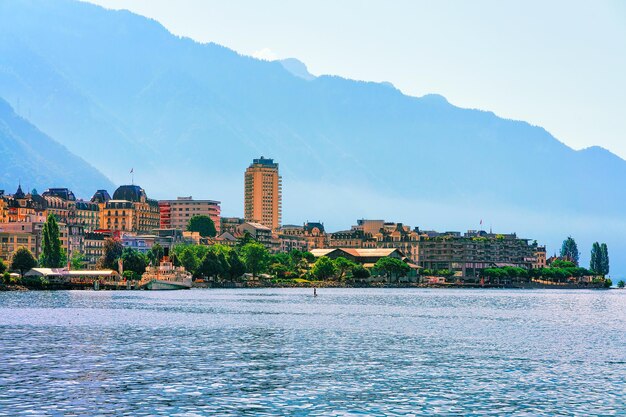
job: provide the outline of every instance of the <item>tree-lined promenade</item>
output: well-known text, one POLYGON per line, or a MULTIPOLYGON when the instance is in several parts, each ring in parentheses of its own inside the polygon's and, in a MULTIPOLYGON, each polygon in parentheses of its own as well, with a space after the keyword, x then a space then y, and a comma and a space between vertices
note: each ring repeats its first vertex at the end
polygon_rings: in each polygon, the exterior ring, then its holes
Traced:
MULTIPOLYGON (((292 286, 361 286, 374 283, 379 284, 398 285, 412 270, 406 262, 392 257, 382 257, 373 266, 367 267, 341 256, 332 259, 325 256, 317 258, 310 252, 295 250, 285 253, 272 254, 265 246, 255 240, 247 233, 238 240, 237 246, 192 244, 177 244, 169 253, 175 265, 182 266, 192 274, 196 282, 217 287, 245 285, 292 286)), ((593 243, 589 270, 578 266, 579 254, 575 240, 569 237, 563 242, 560 258, 552 262, 548 267, 529 269, 508 266, 483 269, 480 273, 481 284, 489 286, 516 285, 535 282, 562 283, 581 282, 582 277, 590 277, 588 283, 595 287, 611 287, 612 281, 604 276, 610 271, 607 244, 593 243)), ((61 245, 59 229, 55 216, 50 214, 42 228, 42 250, 40 258, 36 260, 27 248, 21 248, 16 251, 10 264, 0 261, 0 271, 5 286, 17 285, 26 272, 35 267, 50 268, 61 268, 68 264, 67 255, 61 245), (19 277, 9 275, 9 270, 18 272, 19 277)), ((104 253, 97 263, 97 268, 120 271, 125 280, 138 281, 149 265, 157 265, 166 253, 166 249, 156 243, 146 254, 124 246, 118 238, 107 238, 104 243, 104 253)), ((203 236, 215 236, 215 228, 210 219, 192 218, 187 229, 198 232, 203 236)), ((456 284, 454 271, 422 269, 419 273, 422 277, 442 277, 444 283, 456 284)), ((69 263, 73 269, 80 269, 83 263, 81 254, 72 254, 69 263)), ((424 280, 417 279, 414 283, 424 285, 424 280)), ((617 287, 624 288, 624 281, 619 281, 617 287)))

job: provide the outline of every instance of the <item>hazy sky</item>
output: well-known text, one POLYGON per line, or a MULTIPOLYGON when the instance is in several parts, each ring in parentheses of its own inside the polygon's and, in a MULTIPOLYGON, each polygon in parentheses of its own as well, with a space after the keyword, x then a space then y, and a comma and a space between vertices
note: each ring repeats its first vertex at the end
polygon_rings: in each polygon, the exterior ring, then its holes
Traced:
POLYGON ((490 110, 503 117, 525 120, 545 128, 562 141, 577 149, 593 145, 604 146, 626 159, 626 1, 567 1, 501 0, 445 1, 392 0, 376 1, 354 0, 226 0, 89 0, 109 8, 123 8, 157 20, 173 33, 203 42, 215 42, 245 54, 265 57, 269 59, 295 57, 304 62, 313 74, 334 74, 359 80, 390 81, 406 94, 420 96, 429 93, 440 93, 457 106, 490 110))

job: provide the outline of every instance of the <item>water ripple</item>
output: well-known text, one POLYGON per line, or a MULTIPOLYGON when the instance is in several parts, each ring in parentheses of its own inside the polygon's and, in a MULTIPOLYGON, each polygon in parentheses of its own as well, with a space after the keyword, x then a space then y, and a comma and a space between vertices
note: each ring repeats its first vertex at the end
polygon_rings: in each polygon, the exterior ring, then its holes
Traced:
POLYGON ((258 416, 273 415, 318 416, 398 415, 547 416, 569 415, 589 416, 626 415, 626 291, 374 290, 323 289, 315 299, 307 289, 273 290, 198 290, 175 292, 41 292, 0 294, 0 416, 40 415, 207 416, 258 416))

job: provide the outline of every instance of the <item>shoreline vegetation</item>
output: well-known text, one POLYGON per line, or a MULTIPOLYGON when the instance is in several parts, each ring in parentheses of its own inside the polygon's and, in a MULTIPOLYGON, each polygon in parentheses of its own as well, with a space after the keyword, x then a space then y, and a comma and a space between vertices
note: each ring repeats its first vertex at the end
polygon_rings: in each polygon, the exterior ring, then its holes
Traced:
MULTIPOLYGON (((273 253, 249 234, 245 234, 233 245, 180 243, 168 249, 156 243, 146 253, 123 245, 121 239, 115 237, 104 239, 103 254, 96 263, 97 271, 85 271, 83 258, 74 254, 68 258, 61 244, 58 225, 53 214, 49 214, 43 228, 42 253, 37 260, 27 248, 18 248, 8 266, 0 260, 0 291, 75 289, 114 289, 135 290, 148 266, 157 265, 162 259, 171 258, 174 265, 183 268, 193 276, 193 286, 197 288, 450 288, 526 288, 593 289, 610 288, 614 284, 607 276, 609 270, 607 245, 594 244, 590 269, 578 265, 578 250, 572 237, 564 241, 561 256, 539 267, 494 266, 481 269, 428 269, 422 268, 393 251, 371 256, 364 261, 348 252, 311 252, 294 249, 288 252, 273 253)), ((624 281, 620 280, 616 287, 624 289, 624 281)))
MULTIPOLYGON (((192 288, 197 289, 250 289, 273 288, 364 288, 405 288, 458 289, 462 288, 473 289, 518 289, 522 290, 543 289, 592 289, 596 290, 623 289, 623 287, 617 287, 607 286, 603 283, 591 283, 587 284, 577 283, 556 283, 536 280, 527 283, 507 284, 499 284, 491 283, 487 284, 454 282, 445 283, 389 282, 350 282, 328 281, 311 281, 303 279, 263 279, 252 281, 222 282, 218 283, 214 282, 199 280, 193 282, 192 288)), ((74 286, 70 284, 51 284, 27 282, 23 283, 14 282, 7 284, 0 281, 0 292, 13 291, 47 291, 70 290, 95 290, 90 286, 74 286)), ((125 281, 113 289, 102 286, 100 290, 136 290, 135 281, 129 281, 130 285, 125 281)))

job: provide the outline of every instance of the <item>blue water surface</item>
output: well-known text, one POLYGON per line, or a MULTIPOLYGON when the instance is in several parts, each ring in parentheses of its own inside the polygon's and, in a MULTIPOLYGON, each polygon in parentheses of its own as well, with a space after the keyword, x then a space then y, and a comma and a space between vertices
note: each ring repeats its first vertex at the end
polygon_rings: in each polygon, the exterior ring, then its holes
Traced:
POLYGON ((170 292, 124 291, 79 291, 0 293, 0 416, 42 415, 218 416, 262 415, 321 416, 377 415, 500 416, 597 416, 626 415, 626 291, 546 290, 366 289, 318 289, 319 296, 314 298, 310 289, 196 290, 170 292))

